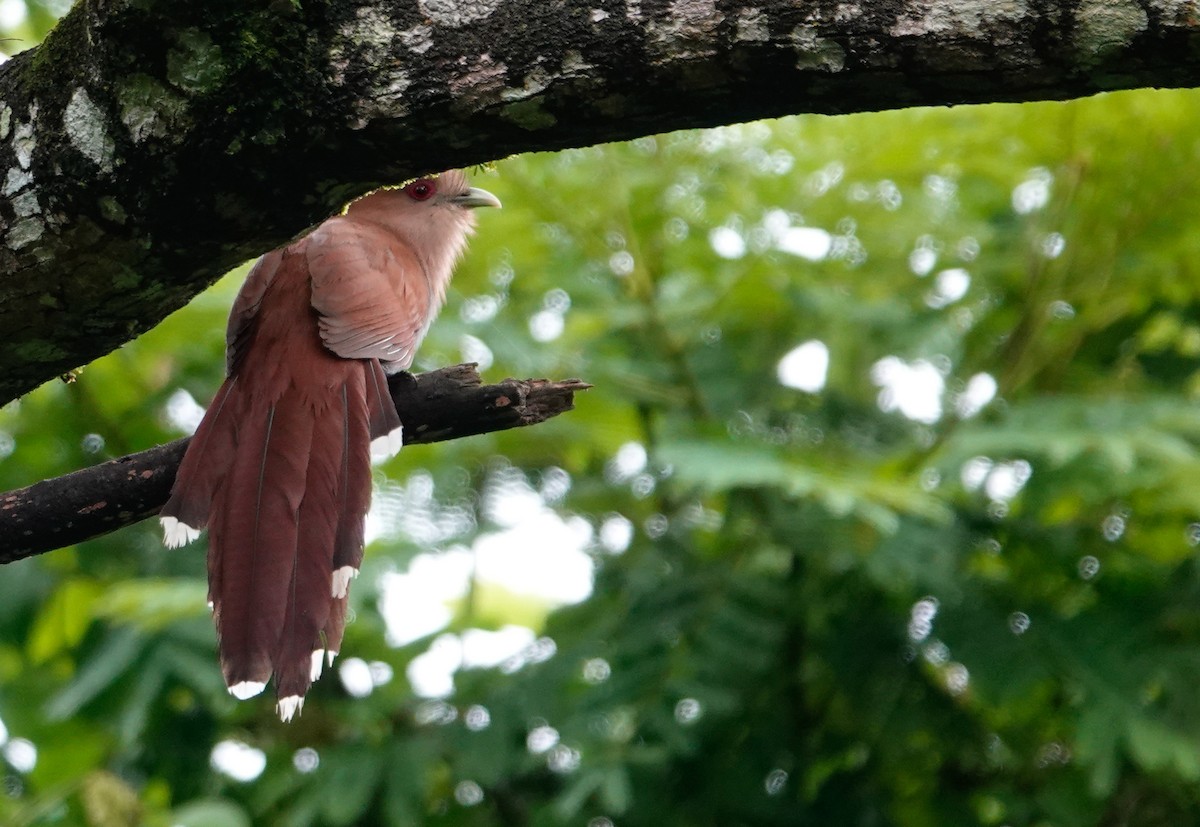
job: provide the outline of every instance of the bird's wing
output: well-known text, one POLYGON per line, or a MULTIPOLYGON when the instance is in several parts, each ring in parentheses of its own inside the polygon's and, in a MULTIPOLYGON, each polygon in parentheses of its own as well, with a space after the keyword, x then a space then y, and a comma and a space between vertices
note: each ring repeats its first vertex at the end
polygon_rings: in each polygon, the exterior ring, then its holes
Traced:
POLYGON ((384 228, 345 215, 325 222, 306 239, 306 254, 312 286, 312 305, 319 315, 320 335, 326 347, 340 357, 354 359, 376 359, 405 369, 411 363, 414 350, 427 329, 433 313, 433 298, 428 279, 418 258, 410 247, 384 228))
POLYGON ((226 338, 226 365, 229 376, 234 373, 246 351, 252 337, 259 308, 266 292, 275 277, 283 258, 284 250, 276 249, 260 257, 249 273, 232 306, 228 322, 226 338))

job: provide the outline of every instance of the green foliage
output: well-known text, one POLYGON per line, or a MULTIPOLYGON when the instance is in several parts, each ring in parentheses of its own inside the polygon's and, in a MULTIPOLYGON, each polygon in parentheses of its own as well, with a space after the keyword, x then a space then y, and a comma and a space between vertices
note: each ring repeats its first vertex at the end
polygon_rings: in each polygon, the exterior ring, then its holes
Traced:
MULTIPOLYGON (((783 120, 505 161, 478 177, 506 206, 487 214, 418 366, 487 359, 487 376, 580 376, 595 384, 571 413, 540 427, 411 450, 378 471, 376 537, 354 596, 342 665, 317 684, 298 723, 278 724, 267 698, 238 704, 223 691, 205 601, 203 545, 167 552, 149 524, 5 568, 0 583, 0 745, 6 783, 2 824, 570 825, 1161 825, 1190 823, 1200 807, 1200 573, 1193 550, 1200 543, 1199 261, 1196 94, 1144 92, 1076 102, 783 120), (395 645, 386 596, 400 573, 457 557, 472 561, 440 629, 395 645), (566 561, 582 545, 596 573, 591 596, 572 605, 484 571, 494 558, 516 570, 531 535, 566 561), (497 667, 468 659, 445 697, 421 697, 415 676, 430 656, 454 657, 480 629, 502 636, 514 623, 534 628, 536 641, 497 667), (828 373, 806 391, 780 382, 780 360, 811 340, 827 348, 828 373), (245 781, 215 767, 214 746, 250 757, 245 781), (907 395, 935 375, 943 390, 907 395), (900 388, 880 393, 889 369, 900 388), (976 395, 993 378, 996 398, 976 395)), ((85 369, 73 385, 51 384, 0 412, 0 486, 14 487, 175 437, 182 388, 204 404, 221 378, 224 314, 243 273, 236 273, 144 338, 85 369)))

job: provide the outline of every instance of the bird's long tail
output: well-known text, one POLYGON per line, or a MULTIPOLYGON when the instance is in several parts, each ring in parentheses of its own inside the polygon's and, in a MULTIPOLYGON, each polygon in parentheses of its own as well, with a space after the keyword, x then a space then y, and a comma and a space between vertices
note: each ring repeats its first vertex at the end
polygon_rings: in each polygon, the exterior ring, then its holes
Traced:
POLYGON ((225 382, 197 431, 179 469, 171 499, 161 512, 167 545, 184 543, 206 525, 209 529, 209 594, 217 629, 222 669, 230 692, 241 699, 257 695, 274 675, 280 716, 288 721, 302 706, 304 696, 326 661, 331 662, 341 645, 349 581, 362 565, 365 516, 370 500, 370 455, 372 441, 399 442, 399 420, 387 391, 382 371, 375 360, 339 361, 339 381, 315 388, 292 383, 272 397, 249 393, 233 376, 225 382))

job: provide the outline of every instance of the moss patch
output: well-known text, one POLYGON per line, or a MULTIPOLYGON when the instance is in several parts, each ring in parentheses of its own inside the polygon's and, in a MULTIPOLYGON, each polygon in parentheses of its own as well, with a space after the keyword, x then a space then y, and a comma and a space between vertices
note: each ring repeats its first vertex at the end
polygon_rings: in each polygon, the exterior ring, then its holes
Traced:
POLYGON ((186 29, 178 35, 176 47, 169 51, 167 59, 167 77, 172 84, 188 93, 199 94, 210 92, 219 87, 226 75, 227 69, 221 49, 207 33, 194 29, 186 29))

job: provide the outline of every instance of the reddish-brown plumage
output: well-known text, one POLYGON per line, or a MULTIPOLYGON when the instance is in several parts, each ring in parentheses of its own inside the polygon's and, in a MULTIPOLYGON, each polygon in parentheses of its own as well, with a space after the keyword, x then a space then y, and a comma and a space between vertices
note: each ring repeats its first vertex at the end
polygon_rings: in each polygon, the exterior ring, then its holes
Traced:
POLYGON ((241 698, 257 694, 274 675, 280 714, 286 720, 298 711, 321 662, 339 651, 344 628, 348 582, 361 566, 365 517, 370 498, 372 440, 393 451, 399 447, 400 421, 387 391, 385 370, 405 369, 443 300, 450 272, 471 228, 471 207, 499 204, 486 192, 469 188, 462 173, 455 171, 396 190, 375 192, 292 245, 265 255, 254 267, 232 308, 227 339, 227 378, 205 416, 181 464, 170 500, 161 512, 167 545, 180 545, 209 527, 209 585, 224 676, 231 692, 241 698))

